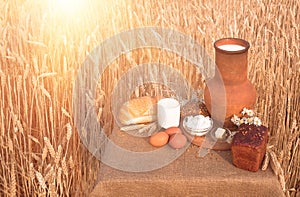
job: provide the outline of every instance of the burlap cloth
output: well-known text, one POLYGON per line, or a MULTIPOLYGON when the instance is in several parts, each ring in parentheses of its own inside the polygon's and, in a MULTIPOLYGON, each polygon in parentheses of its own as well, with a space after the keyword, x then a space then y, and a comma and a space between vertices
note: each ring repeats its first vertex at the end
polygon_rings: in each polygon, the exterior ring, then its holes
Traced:
MULTIPOLYGON (((192 144, 179 158, 170 164, 162 168, 148 172, 140 172, 136 173, 130 172, 126 172, 114 169, 102 163, 100 169, 98 182, 90 196, 269 196, 273 197, 284 196, 277 178, 273 173, 270 168, 265 171, 251 172, 237 168, 233 165, 230 151, 210 151, 204 158, 197 158, 197 152, 200 148, 192 144)), ((154 147, 150 146, 146 138, 140 138, 134 137, 123 132, 115 131, 111 137, 118 144, 126 149, 138 151, 145 150, 150 150, 154 147)))

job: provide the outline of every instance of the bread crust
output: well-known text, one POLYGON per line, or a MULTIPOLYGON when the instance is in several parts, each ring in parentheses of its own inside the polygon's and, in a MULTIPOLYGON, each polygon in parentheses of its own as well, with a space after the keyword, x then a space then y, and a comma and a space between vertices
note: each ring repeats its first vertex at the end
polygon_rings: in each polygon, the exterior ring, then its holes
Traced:
POLYGON ((268 127, 263 126, 248 125, 244 124, 239 127, 236 135, 234 136, 231 149, 232 151, 233 163, 236 167, 250 171, 257 172, 260 166, 266 151, 266 147, 268 139, 268 127))
POLYGON ((125 125, 138 124, 147 123, 155 121, 157 118, 157 105, 158 99, 159 98, 155 97, 143 96, 145 97, 140 97, 132 99, 126 102, 122 105, 118 114, 118 118, 121 124, 125 125))

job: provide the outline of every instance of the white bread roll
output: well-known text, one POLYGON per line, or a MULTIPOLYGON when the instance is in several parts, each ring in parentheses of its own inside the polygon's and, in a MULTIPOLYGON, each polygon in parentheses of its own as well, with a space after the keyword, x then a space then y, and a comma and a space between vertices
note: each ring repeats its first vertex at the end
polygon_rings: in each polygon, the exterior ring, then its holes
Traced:
POLYGON ((157 104, 158 98, 146 96, 142 97, 141 97, 129 100, 122 105, 118 114, 118 118, 121 123, 121 124, 126 125, 136 124, 147 123, 155 121, 157 118, 157 104))

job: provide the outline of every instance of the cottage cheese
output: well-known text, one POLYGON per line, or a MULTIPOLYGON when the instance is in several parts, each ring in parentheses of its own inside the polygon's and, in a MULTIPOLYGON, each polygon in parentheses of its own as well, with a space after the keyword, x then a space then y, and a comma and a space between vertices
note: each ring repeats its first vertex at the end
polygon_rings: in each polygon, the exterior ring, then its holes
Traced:
POLYGON ((185 125, 187 129, 194 131, 203 131, 208 129, 212 126, 212 122, 210 118, 202 115, 198 115, 194 116, 190 116, 186 117, 184 121, 185 121, 185 125))

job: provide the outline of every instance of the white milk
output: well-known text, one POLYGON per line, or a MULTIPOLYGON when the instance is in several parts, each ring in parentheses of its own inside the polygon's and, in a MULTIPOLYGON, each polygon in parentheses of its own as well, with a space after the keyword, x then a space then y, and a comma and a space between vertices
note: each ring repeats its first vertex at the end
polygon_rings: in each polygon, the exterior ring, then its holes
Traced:
POLYGON ((222 45, 218 46, 218 48, 223 50, 230 51, 239 51, 245 49, 245 47, 240 45, 232 44, 224 44, 226 45, 222 45))
POLYGON ((158 101, 158 113, 157 111, 158 124, 162 127, 166 129, 172 127, 177 127, 179 126, 180 118, 180 106, 179 102, 175 99, 171 98, 165 98, 158 101))

